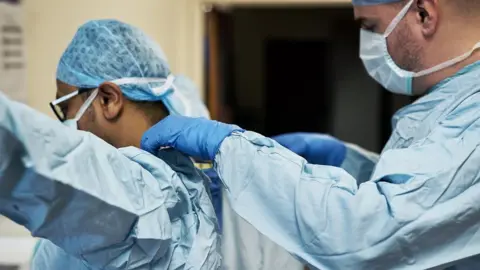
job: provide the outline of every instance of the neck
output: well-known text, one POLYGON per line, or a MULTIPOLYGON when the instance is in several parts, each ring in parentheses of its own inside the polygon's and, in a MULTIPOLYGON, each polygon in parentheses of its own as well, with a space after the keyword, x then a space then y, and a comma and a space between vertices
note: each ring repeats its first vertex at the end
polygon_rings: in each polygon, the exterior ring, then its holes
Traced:
MULTIPOLYGON (((419 95, 423 94, 442 81, 454 75, 461 70, 467 66, 472 64, 480 60, 480 49, 476 49, 478 50, 472 54, 469 58, 456 64, 436 72, 426 76, 419 78, 415 78, 413 88, 416 89, 415 94, 419 95)), ((463 54, 469 50, 459 54, 456 56, 463 54)), ((452 59, 456 57, 455 55, 452 59)))
POLYGON ((121 136, 121 138, 117 146, 118 148, 123 147, 133 146, 139 148, 140 148, 140 143, 143 135, 151 126, 152 125, 148 125, 142 121, 142 123, 136 123, 133 125, 127 125, 123 127, 122 128, 120 132, 121 136))
POLYGON ((112 139, 113 145, 118 148, 132 146, 140 148, 140 143, 143 135, 152 125, 147 118, 140 114, 125 114, 122 118, 121 122, 117 123, 117 127, 115 130, 115 134, 113 134, 112 139))
MULTIPOLYGON (((452 20, 447 23, 442 24, 435 36, 427 43, 423 49, 424 53, 423 64, 422 70, 434 67, 440 64, 460 56, 471 51, 474 45, 480 41, 477 28, 478 22, 472 23, 473 27, 468 26, 463 20, 452 20)), ((422 95, 440 82, 452 76, 465 67, 479 60, 480 60, 480 49, 476 49, 470 57, 460 62, 428 75, 414 79, 413 89, 416 89, 415 94, 422 95)), ((454 18, 452 14, 444 14, 445 17, 454 18)))

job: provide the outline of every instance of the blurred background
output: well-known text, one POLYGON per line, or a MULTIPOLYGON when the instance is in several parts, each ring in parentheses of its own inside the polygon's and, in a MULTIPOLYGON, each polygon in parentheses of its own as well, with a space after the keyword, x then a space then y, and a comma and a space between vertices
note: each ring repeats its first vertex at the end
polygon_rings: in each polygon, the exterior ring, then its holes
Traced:
MULTIPOLYGON (((132 24, 142 29, 161 45, 168 57, 174 73, 187 75, 197 84, 215 119, 233 123, 268 136, 289 132, 303 131, 329 133, 343 140, 355 143, 373 151, 380 151, 390 134, 390 118, 397 109, 412 101, 409 97, 395 96, 381 89, 366 73, 358 56, 359 30, 353 19, 353 11, 348 0, 136 0, 0 0, 0 44, 0 89, 12 97, 28 104, 39 111, 53 116, 47 104, 55 97, 55 72, 58 60, 79 26, 90 19, 115 18, 132 24)), ((28 260, 35 242, 23 229, 0 217, 0 270, 28 269, 28 260)))

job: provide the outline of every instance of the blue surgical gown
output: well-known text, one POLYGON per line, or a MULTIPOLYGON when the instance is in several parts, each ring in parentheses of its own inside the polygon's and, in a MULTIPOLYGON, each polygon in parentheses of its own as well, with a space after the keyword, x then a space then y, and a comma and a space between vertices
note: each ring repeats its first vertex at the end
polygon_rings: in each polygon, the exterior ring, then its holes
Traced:
POLYGON ((220 243, 217 221, 206 187, 208 178, 200 171, 196 169, 189 158, 174 151, 161 151, 156 157, 136 148, 131 147, 118 150, 91 134, 73 130, 21 104, 11 101, 0 93, 0 188, 0 213, 25 227, 36 237, 43 238, 33 262, 33 269, 217 269, 221 266, 220 243))
POLYGON ((222 186, 221 182, 218 177, 217 173, 215 171, 212 166, 212 168, 206 169, 204 171, 205 174, 209 177, 210 181, 209 189, 211 194, 213 206, 214 206, 215 212, 218 222, 220 230, 221 232, 222 230, 223 221, 222 218, 222 213, 223 209, 222 204, 222 186))
POLYGON ((438 266, 442 269, 454 265, 475 269, 480 269, 474 256, 480 253, 480 128, 480 61, 463 69, 455 75, 439 83, 425 96, 399 111, 393 118, 393 134, 379 157, 372 155, 363 155, 359 149, 349 148, 344 166, 340 168, 308 164, 305 160, 271 140, 253 132, 235 133, 224 140, 215 158, 215 168, 227 189, 232 208, 261 232, 317 269, 427 269, 438 266))

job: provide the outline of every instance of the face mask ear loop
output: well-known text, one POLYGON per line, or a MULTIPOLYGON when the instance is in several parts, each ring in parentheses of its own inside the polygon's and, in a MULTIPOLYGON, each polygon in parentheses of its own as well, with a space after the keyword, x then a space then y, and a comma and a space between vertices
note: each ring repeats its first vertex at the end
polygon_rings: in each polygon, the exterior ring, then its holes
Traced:
POLYGON ((385 31, 383 35, 385 38, 389 36, 393 31, 399 23, 406 15, 415 0, 410 0, 410 1, 397 15, 392 21, 389 25, 385 31))
POLYGON ((87 99, 84 103, 80 108, 75 117, 76 118, 72 119, 78 122, 85 112, 90 106, 98 94, 98 89, 97 87, 87 99))

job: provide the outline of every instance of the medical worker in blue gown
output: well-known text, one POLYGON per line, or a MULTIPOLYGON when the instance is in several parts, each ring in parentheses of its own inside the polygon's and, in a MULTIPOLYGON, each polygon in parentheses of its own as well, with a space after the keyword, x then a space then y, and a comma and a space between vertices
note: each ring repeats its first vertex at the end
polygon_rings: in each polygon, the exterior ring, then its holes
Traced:
POLYGON ((142 147, 152 152, 160 146, 172 146, 190 155, 214 160, 216 170, 228 191, 228 196, 234 210, 260 231, 298 257, 318 269, 480 269, 480 205, 478 201, 480 194, 480 46, 480 2, 464 0, 353 0, 355 16, 360 23, 360 56, 369 75, 388 90, 400 94, 422 96, 415 102, 397 112, 392 121, 393 131, 390 139, 379 156, 321 135, 315 138, 316 145, 330 147, 323 160, 332 164, 314 165, 268 138, 233 125, 229 125, 200 118, 169 116, 145 133, 142 140, 142 147))
POLYGON ((57 72, 57 98, 51 105, 61 122, 45 116, 21 104, 11 101, 0 93, 0 208, 0 214, 26 227, 35 237, 42 238, 32 262, 32 269, 72 270, 91 269, 219 269, 222 263, 221 242, 217 221, 207 188, 209 180, 201 171, 195 168, 190 158, 172 149, 161 150, 153 155, 138 149, 143 132, 166 115, 172 114, 208 117, 208 112, 190 82, 185 78, 171 74, 163 53, 158 46, 135 27, 113 20, 101 20, 88 22, 80 28, 60 60, 57 72))
MULTIPOLYGON (((76 113, 75 105, 88 104, 85 100, 91 96, 96 86, 105 81, 112 81, 115 77, 114 83, 120 86, 121 93, 129 99, 122 102, 136 101, 134 110, 124 110, 122 117, 131 117, 131 123, 126 123, 126 129, 114 128, 113 124, 120 121, 99 122, 97 115, 93 122, 87 110, 86 115, 79 123, 79 127, 85 130, 89 130, 115 145, 122 146, 131 136, 136 140, 138 132, 138 144, 145 129, 138 125, 145 116, 156 122, 155 117, 162 118, 168 114, 198 116, 208 117, 209 115, 193 84, 183 77, 171 75, 165 55, 157 45, 152 42, 139 30, 118 21, 93 21, 81 27, 60 61, 57 72, 58 99, 51 104, 60 120, 64 120, 63 111, 76 113), (138 74, 136 63, 146 69, 154 68, 145 74, 138 74), (161 82, 162 90, 156 87, 150 88, 146 83, 156 83, 161 82), (79 98, 73 95, 78 88, 85 89, 79 98), (150 94, 151 90, 160 92, 154 95, 150 94), (141 76, 133 79, 132 76, 141 76), (124 50, 125 45, 128 49, 124 50)), ((227 218, 218 222, 223 227, 222 266, 227 269, 283 269, 287 270, 302 269, 302 265, 283 249, 258 232, 249 224, 232 212, 227 201, 222 201, 222 190, 216 173, 211 169, 206 169, 206 173, 212 181, 209 185, 214 208, 218 218, 224 211, 227 218)), ((47 240, 41 240, 32 260, 33 269, 67 269, 85 269, 81 261, 69 255, 59 247, 47 240)), ((178 173, 184 171, 182 164, 172 161, 171 167, 178 173)), ((112 90, 101 86, 100 90, 110 95, 112 90)), ((152 264, 153 269, 162 269, 159 265, 152 264)), ((208 168, 208 164, 197 164, 204 168, 208 168)))

